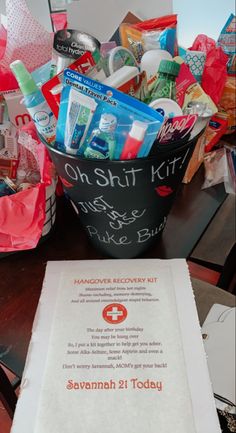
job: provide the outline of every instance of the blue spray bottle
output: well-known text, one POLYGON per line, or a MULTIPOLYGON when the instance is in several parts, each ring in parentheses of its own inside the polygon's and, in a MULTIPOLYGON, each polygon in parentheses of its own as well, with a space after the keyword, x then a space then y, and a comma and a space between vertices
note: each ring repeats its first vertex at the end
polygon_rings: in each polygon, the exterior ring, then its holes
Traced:
POLYGON ((24 65, 20 60, 17 60, 11 63, 10 67, 18 82, 20 88, 24 97, 24 103, 35 124, 40 140, 46 144, 53 145, 55 141, 56 133, 56 119, 38 87, 34 81, 31 75, 27 70, 24 65))

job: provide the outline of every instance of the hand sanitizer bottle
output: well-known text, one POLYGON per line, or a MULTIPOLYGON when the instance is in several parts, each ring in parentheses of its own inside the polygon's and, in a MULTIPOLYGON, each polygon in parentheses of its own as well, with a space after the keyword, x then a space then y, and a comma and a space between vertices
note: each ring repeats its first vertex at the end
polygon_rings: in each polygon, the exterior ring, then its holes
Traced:
POLYGON ((93 130, 91 136, 90 141, 87 148, 84 153, 85 157, 91 143, 95 140, 99 139, 107 143, 108 149, 108 156, 111 161, 114 157, 115 147, 116 146, 115 131, 117 124, 117 118, 113 114, 105 113, 103 114, 102 114, 100 119, 98 128, 93 130))

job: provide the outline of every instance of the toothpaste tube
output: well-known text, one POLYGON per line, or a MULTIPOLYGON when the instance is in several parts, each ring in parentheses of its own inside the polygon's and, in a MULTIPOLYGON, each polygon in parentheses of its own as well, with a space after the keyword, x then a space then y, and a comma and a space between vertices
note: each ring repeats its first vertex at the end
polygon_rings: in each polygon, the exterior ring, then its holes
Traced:
POLYGON ((96 101, 88 96, 82 94, 78 94, 75 89, 71 89, 69 97, 67 117, 65 132, 65 145, 67 153, 76 154, 80 146, 82 146, 92 119, 94 113, 96 109, 97 105, 96 101))

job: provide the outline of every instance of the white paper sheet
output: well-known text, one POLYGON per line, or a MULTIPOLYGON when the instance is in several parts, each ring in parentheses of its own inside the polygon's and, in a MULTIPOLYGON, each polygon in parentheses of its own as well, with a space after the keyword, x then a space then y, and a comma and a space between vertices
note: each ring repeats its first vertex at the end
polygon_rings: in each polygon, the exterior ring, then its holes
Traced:
POLYGON ((91 433, 104 432, 141 433, 145 432, 156 433, 158 425, 158 433, 216 433, 220 432, 211 389, 203 346, 187 266, 184 260, 174 260, 164 261, 152 259, 118 260, 59 262, 49 262, 25 372, 28 386, 24 388, 17 406, 12 433, 91 433), (27 422, 22 415, 27 412, 27 422))

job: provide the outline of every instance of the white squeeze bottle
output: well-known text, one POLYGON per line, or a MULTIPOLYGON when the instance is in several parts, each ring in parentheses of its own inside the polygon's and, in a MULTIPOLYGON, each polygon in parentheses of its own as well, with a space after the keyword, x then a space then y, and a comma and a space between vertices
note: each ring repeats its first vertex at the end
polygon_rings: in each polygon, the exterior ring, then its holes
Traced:
POLYGON ((55 141, 56 133, 56 119, 41 92, 34 81, 31 75, 28 71, 21 60, 17 60, 12 62, 10 66, 11 69, 16 78, 22 93, 24 97, 23 101, 31 117, 35 124, 40 140, 46 144, 53 145, 55 141))

